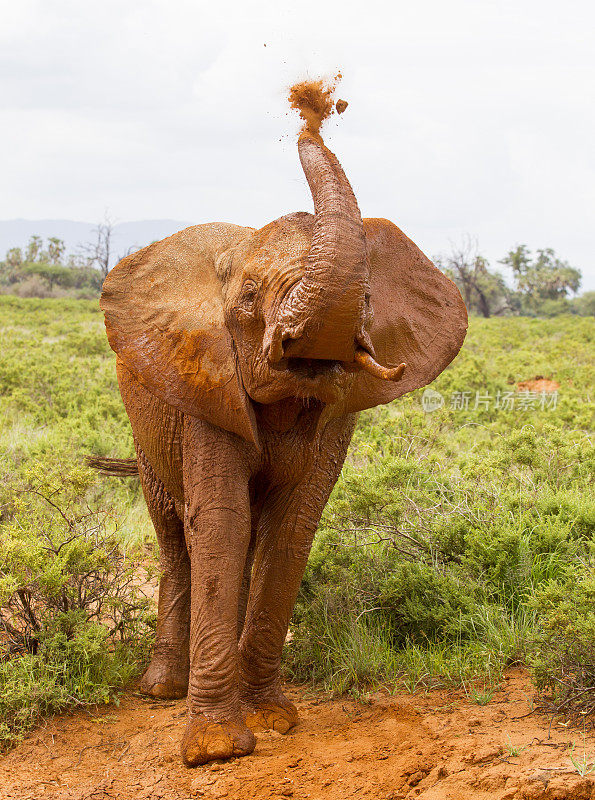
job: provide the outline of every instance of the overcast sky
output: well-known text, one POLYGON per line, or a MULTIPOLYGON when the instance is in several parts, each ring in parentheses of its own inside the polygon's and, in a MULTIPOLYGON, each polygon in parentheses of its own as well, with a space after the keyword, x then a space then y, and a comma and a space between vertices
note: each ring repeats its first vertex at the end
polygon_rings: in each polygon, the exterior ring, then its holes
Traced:
POLYGON ((365 216, 385 216, 399 225, 431 257, 468 234, 477 238, 481 251, 494 261, 521 241, 533 248, 550 246, 584 273, 584 288, 595 288, 593 225, 595 213, 594 121, 595 5, 589 0, 497 0, 427 0, 275 2, 91 0, 0 0, 0 104, 0 218, 100 220, 106 208, 117 221, 164 218, 201 222, 221 220, 258 226, 291 211, 312 209, 294 144, 298 121, 286 104, 286 89, 294 80, 342 71, 345 76, 337 94, 350 102, 346 113, 328 123, 324 138, 342 161, 365 216))

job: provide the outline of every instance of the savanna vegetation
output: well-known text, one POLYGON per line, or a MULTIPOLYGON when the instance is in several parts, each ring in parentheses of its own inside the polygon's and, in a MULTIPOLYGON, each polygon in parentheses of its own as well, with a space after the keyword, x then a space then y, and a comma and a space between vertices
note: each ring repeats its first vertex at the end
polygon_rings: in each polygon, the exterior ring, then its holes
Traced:
POLYGON ((508 270, 509 280, 480 253, 477 243, 471 237, 465 237, 460 245, 452 245, 449 253, 436 256, 433 260, 457 285, 471 314, 485 317, 519 315, 534 317, 552 317, 564 314, 595 316, 595 292, 591 291, 576 297, 582 282, 582 272, 559 257, 552 248, 539 249, 533 254, 525 244, 518 245, 497 262, 508 270))
POLYGON ((445 404, 426 414, 420 402, 421 391, 363 415, 352 444, 350 455, 326 512, 308 566, 294 620, 294 637, 287 647, 287 668, 295 678, 315 680, 337 690, 363 690, 372 681, 401 679, 409 687, 498 681, 505 667, 515 662, 531 665, 538 685, 569 709, 575 700, 595 702, 595 603, 593 571, 595 521, 593 423, 593 322, 562 316, 554 320, 527 319, 473 320, 460 357, 425 391, 430 408, 445 404))
MULTIPOLYGON (((595 317, 595 292, 591 291, 578 295, 582 279, 581 272, 562 259, 550 248, 539 249, 533 254, 524 243, 511 250, 498 262, 508 270, 508 279, 481 254, 475 241, 467 236, 460 245, 452 245, 449 253, 434 256, 434 261, 457 285, 471 314, 485 317, 519 315, 538 317, 552 317, 565 314, 595 317)), ((108 217, 95 228, 95 240, 80 244, 76 253, 67 254, 64 241, 52 236, 44 242, 40 236, 32 236, 26 248, 12 247, 0 263, 0 293, 16 295, 22 297, 92 299, 99 296, 103 281, 112 265, 125 255, 113 253, 113 222, 108 217)))
POLYGON ((0 288, 3 293, 26 297, 44 298, 69 296, 89 299, 99 295, 103 278, 100 271, 85 259, 77 258, 73 256, 66 257, 64 242, 56 237, 48 238, 45 248, 41 237, 33 235, 25 249, 14 247, 7 251, 4 261, 0 262, 0 288))
MULTIPOLYGON (((0 263, 0 293, 26 297, 49 298, 73 297, 79 299, 92 299, 99 296, 103 282, 114 260, 112 240, 113 236, 113 221, 108 216, 94 228, 95 237, 93 241, 79 244, 76 252, 67 254, 64 241, 57 237, 49 237, 44 244, 42 237, 33 235, 25 248, 15 247, 9 249, 0 263)), ((121 254, 114 259, 119 261, 125 254, 121 254)))
MULTIPOLYGON (((528 664, 545 699, 566 711, 591 712, 595 705, 595 501, 592 490, 595 456, 592 442, 594 367, 594 320, 568 315, 550 319, 518 317, 472 319, 468 338, 459 357, 431 386, 386 406, 362 414, 345 467, 326 510, 303 582, 285 655, 286 675, 334 690, 362 695, 378 682, 396 689, 443 684, 465 686, 472 697, 486 698, 508 663, 528 664)), ((84 455, 132 456, 131 434, 117 388, 114 366, 96 301, 1 296, 0 305, 0 744, 10 745, 46 713, 112 698, 143 666, 155 621, 150 593, 156 561, 156 543, 137 481, 102 478, 84 466, 84 455)))

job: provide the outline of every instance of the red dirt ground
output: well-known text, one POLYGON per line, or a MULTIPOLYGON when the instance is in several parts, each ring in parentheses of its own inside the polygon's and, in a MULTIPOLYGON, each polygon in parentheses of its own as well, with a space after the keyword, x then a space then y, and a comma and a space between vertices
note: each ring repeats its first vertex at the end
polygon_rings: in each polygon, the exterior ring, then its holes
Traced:
POLYGON ((517 389, 520 391, 524 391, 552 393, 560 389, 560 384, 552 379, 545 378, 541 376, 536 376, 535 378, 517 383, 517 389))
POLYGON ((185 723, 185 701, 154 702, 128 691, 118 707, 112 705, 51 720, 0 761, 0 798, 14 800, 175 800, 224 798, 228 800, 340 800, 369 798, 375 800, 535 800, 595 800, 595 776, 581 778, 569 757, 575 741, 574 759, 595 759, 595 737, 577 731, 530 712, 533 689, 528 677, 519 670, 509 672, 491 701, 483 707, 471 703, 462 692, 434 691, 419 695, 374 693, 368 706, 347 698, 328 700, 301 687, 289 687, 288 693, 300 710, 302 721, 287 737, 271 732, 259 735, 257 748, 251 756, 189 770, 182 765, 177 751, 185 723))

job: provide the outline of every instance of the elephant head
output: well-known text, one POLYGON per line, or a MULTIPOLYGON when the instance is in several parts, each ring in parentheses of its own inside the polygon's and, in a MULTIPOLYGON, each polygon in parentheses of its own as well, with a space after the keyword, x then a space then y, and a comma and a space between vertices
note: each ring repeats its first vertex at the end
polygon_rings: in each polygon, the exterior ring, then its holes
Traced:
POLYGON ((299 157, 314 200, 314 214, 297 213, 282 217, 259 230, 218 223, 191 227, 122 260, 106 278, 101 302, 111 346, 126 365, 151 392, 175 408, 233 432, 258 445, 255 404, 272 404, 290 397, 321 404, 330 418, 385 403, 432 381, 453 359, 463 343, 467 325, 467 312, 457 289, 392 222, 382 219, 362 219, 354 193, 338 161, 316 133, 305 130, 298 140, 299 157))

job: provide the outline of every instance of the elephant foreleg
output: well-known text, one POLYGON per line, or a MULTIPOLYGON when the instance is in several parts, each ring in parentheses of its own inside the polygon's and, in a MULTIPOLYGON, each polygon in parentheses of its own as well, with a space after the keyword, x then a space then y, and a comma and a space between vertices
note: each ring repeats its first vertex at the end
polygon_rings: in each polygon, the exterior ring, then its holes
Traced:
POLYGON ((297 710, 281 691, 280 669, 283 646, 315 531, 329 496, 340 472, 353 430, 354 420, 352 416, 329 423, 313 470, 296 486, 279 488, 271 493, 262 510, 256 545, 251 588, 245 626, 240 642, 240 691, 247 724, 252 728, 272 728, 284 734, 298 722, 297 710))
POLYGON ((249 471, 240 439, 196 419, 186 419, 184 433, 184 456, 185 531, 191 566, 190 673, 188 695, 189 718, 182 744, 182 753, 185 763, 192 766, 215 759, 251 753, 255 745, 254 735, 244 724, 239 699, 238 660, 238 613, 242 581, 250 539, 249 471))
POLYGON ((156 531, 160 552, 160 579, 156 636, 152 659, 141 680, 140 689, 143 693, 160 698, 180 698, 186 695, 188 683, 189 665, 190 585, 190 563, 184 538, 183 524, 176 512, 173 500, 155 474, 142 451, 137 449, 140 479, 149 512, 156 531))

